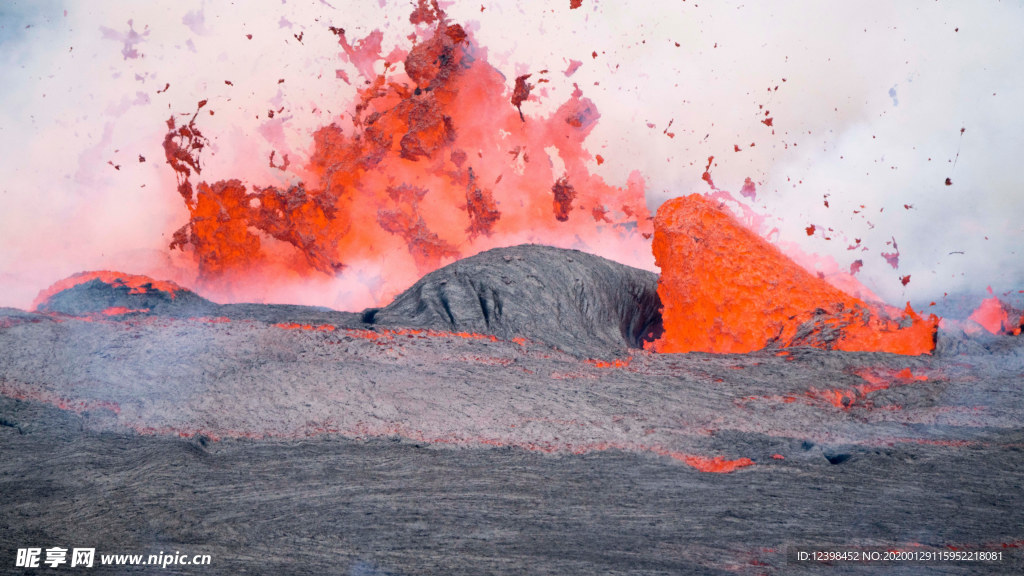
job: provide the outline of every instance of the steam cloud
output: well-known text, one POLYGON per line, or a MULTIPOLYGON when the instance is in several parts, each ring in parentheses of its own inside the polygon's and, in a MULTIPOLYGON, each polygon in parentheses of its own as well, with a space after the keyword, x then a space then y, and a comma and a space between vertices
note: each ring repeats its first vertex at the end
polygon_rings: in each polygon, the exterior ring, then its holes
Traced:
MULTIPOLYGON (((755 185, 754 208, 770 216, 760 230, 781 243, 833 258, 840 270, 862 260, 858 278, 888 302, 926 302, 946 292, 1017 289, 1024 283, 1024 266, 1015 252, 1024 236, 1024 195, 1018 194, 1013 162, 1024 137, 1024 117, 1015 106, 1024 99, 1024 46, 1018 41, 1024 7, 1013 3, 983 5, 789 2, 766 5, 733 3, 618 4, 584 1, 579 9, 544 2, 456 3, 444 7, 451 19, 464 24, 513 87, 515 77, 548 69, 550 82, 537 87, 521 107, 526 114, 547 112, 566 100, 576 83, 603 115, 585 144, 606 161, 589 168, 612 185, 625 186, 631 169, 645 174, 651 210, 670 197, 710 190, 702 178, 709 156, 715 156, 709 171, 716 185, 738 195, 747 177, 755 185), (882 254, 900 255, 895 269, 882 254)), ((188 217, 161 149, 167 116, 194 110, 198 100, 210 100, 199 122, 211 141, 202 177, 209 181, 243 175, 250 184, 285 186, 300 178, 314 128, 346 118, 363 77, 357 65, 344 59, 330 26, 345 28, 353 39, 381 29, 384 50, 408 44, 410 5, 402 2, 305 4, 267 0, 238 7, 198 2, 6 3, 0 10, 0 79, 9 89, 0 94, 0 305, 27 308, 40 288, 80 270, 113 268, 193 285, 197 268, 190 254, 169 251, 170 236, 188 217), (293 161, 288 172, 268 166, 269 153, 293 161)), ((263 298, 354 309, 374 301, 362 278, 345 277, 269 285, 263 298)), ((360 274, 373 276, 372 262, 360 274)))

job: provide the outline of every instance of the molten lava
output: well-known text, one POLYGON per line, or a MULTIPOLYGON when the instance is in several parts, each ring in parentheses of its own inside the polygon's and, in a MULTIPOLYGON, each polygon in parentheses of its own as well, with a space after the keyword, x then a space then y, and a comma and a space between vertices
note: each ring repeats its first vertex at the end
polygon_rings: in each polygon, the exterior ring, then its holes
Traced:
POLYGON ((843 292, 804 270, 765 240, 747 229, 718 205, 697 194, 667 201, 657 212, 653 247, 656 261, 662 272, 658 291, 663 304, 664 335, 654 346, 659 352, 686 352, 745 353, 769 347, 808 346, 847 351, 877 351, 914 355, 932 352, 938 318, 921 319, 908 305, 902 318, 896 318, 892 308, 869 304, 843 292))
POLYGON ((704 472, 719 473, 729 473, 741 468, 754 465, 754 462, 748 458, 742 458, 730 460, 724 458, 720 456, 710 457, 682 454, 675 452, 667 454, 673 458, 684 462, 692 467, 704 472))
POLYGON ((170 119, 165 144, 167 160, 178 177, 178 189, 191 216, 175 234, 171 247, 191 251, 197 260, 200 280, 209 288, 221 288, 230 299, 232 287, 255 280, 344 274, 348 266, 383 301, 442 264, 500 245, 527 241, 599 251, 613 245, 618 258, 644 263, 650 261, 648 241, 652 232, 642 178, 634 171, 624 188, 613 187, 588 171, 593 157, 582 145, 601 115, 579 88, 547 118, 528 114, 532 96, 527 78, 541 76, 548 71, 519 76, 510 96, 506 76, 490 65, 468 31, 449 21, 436 3, 419 2, 411 20, 420 26, 407 53, 396 48, 384 62, 384 73, 375 76, 373 64, 380 60, 380 32, 351 44, 341 28, 332 28, 347 56, 368 80, 351 115, 352 129, 333 123, 313 133, 313 150, 302 173, 306 180, 286 188, 249 186, 238 180, 191 183, 201 172, 200 154, 208 141, 196 126, 196 114, 183 126, 170 119), (393 63, 403 57, 401 72, 393 63))
POLYGON ((886 368, 858 369, 855 374, 865 380, 866 384, 858 385, 848 389, 828 389, 820 390, 816 388, 812 388, 807 391, 806 396, 812 399, 823 400, 843 410, 848 410, 856 404, 865 400, 870 393, 888 389, 896 385, 904 385, 928 380, 928 375, 914 374, 910 367, 898 371, 886 368))
POLYGON ((1024 324, 1024 315, 1019 311, 1014 310, 996 297, 992 297, 983 301, 979 307, 972 312, 968 319, 978 324, 992 334, 1002 334, 1019 335, 1024 324))
POLYGON ((106 316, 117 316, 138 313, 147 313, 151 310, 147 308, 133 309, 121 306, 117 306, 115 307, 111 307, 104 309, 101 313, 106 316))

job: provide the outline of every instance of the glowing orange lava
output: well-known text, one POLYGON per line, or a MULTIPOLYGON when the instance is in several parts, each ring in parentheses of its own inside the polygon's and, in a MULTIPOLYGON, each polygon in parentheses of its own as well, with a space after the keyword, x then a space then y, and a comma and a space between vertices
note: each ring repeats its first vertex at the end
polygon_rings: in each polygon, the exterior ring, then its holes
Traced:
POLYGON ((1019 335, 1024 324, 1024 315, 1014 311, 1007 305, 994 296, 983 301, 979 307, 969 316, 969 320, 978 324, 992 334, 1006 334, 1019 335))
POLYGON ((341 28, 332 28, 349 59, 356 63, 367 80, 350 115, 351 131, 334 122, 313 133, 313 150, 302 173, 307 179, 288 188, 248 186, 237 180, 191 183, 201 172, 199 157, 207 141, 195 124, 195 115, 183 126, 171 119, 165 145, 167 160, 177 175, 178 187, 191 219, 175 233, 171 247, 193 252, 198 263, 200 278, 207 287, 225 288, 262 278, 343 274, 348 267, 372 271, 361 278, 382 301, 443 264, 494 247, 527 241, 615 253, 618 259, 647 264, 652 230, 641 177, 634 171, 624 187, 613 187, 588 171, 593 157, 582 145, 601 115, 579 88, 548 117, 529 115, 532 83, 548 82, 543 71, 518 77, 511 95, 506 76, 490 65, 468 31, 449 20, 437 4, 419 3, 412 20, 421 24, 408 51, 392 50, 381 75, 373 75, 373 64, 380 59, 380 32, 351 44, 341 28))
POLYGON ((136 309, 132 309, 125 307, 110 307, 103 310, 102 314, 106 316, 113 316, 130 314, 135 313, 146 313, 150 311, 150 308, 136 309))
POLYGON ((915 375, 909 367, 898 371, 886 368, 874 368, 870 369, 861 369, 853 372, 867 382, 866 384, 858 385, 848 389, 820 389, 812 388, 805 393, 811 399, 823 400, 841 409, 846 410, 865 399, 868 394, 889 388, 895 385, 904 385, 928 380, 928 376, 923 374, 915 375))
POLYGON ((659 352, 684 352, 745 353, 769 347, 809 346, 846 351, 876 351, 915 355, 932 352, 938 320, 934 315, 924 320, 908 306, 900 319, 893 308, 869 304, 843 292, 804 270, 771 244, 747 229, 716 203, 696 194, 667 201, 658 211, 655 221, 654 255, 661 272, 658 291, 663 304, 664 336, 654 345, 659 352))
POLYGON ((730 473, 741 468, 754 465, 754 462, 748 458, 742 458, 730 460, 721 456, 709 457, 694 455, 654 448, 651 451, 657 454, 670 457, 676 460, 683 462, 700 471, 714 473, 730 473))
POLYGON ((615 359, 611 361, 607 361, 592 359, 587 360, 587 363, 599 368, 624 368, 629 367, 632 361, 632 358, 628 358, 624 359, 615 359))
POLYGON ((332 325, 316 325, 292 323, 277 323, 273 325, 279 328, 292 330, 321 331, 333 331, 337 328, 332 325))

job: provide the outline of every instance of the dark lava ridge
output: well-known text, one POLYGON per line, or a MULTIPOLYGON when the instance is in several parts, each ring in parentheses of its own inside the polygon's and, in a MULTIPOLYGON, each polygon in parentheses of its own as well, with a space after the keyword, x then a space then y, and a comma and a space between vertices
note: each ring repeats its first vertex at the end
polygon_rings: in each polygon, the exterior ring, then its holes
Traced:
POLYGON ((50 295, 36 307, 40 313, 76 316, 106 316, 116 319, 139 316, 192 317, 222 317, 234 320, 328 324, 348 328, 413 328, 492 335, 502 339, 523 338, 541 342, 577 356, 603 356, 619 354, 660 337, 662 329, 656 274, 582 252, 538 245, 525 245, 494 249, 450 264, 423 277, 386 307, 369 309, 359 313, 341 312, 322 307, 270 304, 217 304, 179 286, 172 291, 161 287, 168 284, 156 281, 139 283, 138 276, 123 275, 137 280, 132 283, 117 280, 117 273, 108 274, 111 282, 97 277, 50 295))
POLYGON ((638 348, 662 335, 662 327, 656 274, 583 252, 538 245, 522 245, 513 247, 494 249, 456 262, 425 276, 383 309, 364 312, 364 319, 376 324, 486 334, 505 339, 523 337, 546 343, 568 353, 591 356, 625 351, 629 348, 638 348))

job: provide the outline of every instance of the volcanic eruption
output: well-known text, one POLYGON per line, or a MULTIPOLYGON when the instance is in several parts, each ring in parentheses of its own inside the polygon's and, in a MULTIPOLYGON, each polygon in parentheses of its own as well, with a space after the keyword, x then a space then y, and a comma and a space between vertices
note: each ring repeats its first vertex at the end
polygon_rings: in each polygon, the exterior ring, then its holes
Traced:
POLYGON ((808 273, 766 241, 742 226, 727 211, 697 194, 669 201, 658 210, 653 250, 662 273, 658 291, 664 306, 665 335, 654 346, 660 352, 690 352, 745 353, 769 347, 809 346, 846 351, 875 351, 914 355, 932 352, 939 318, 922 319, 907 305, 904 317, 895 316, 893 309, 877 304, 870 305, 831 286, 823 280, 808 273))
MULTIPOLYGON (((801 266, 756 226, 761 180, 744 176, 739 200, 714 184, 707 154, 691 161, 704 175, 670 192, 709 185, 712 193, 679 195, 649 213, 650 189, 638 170, 616 187, 595 173, 604 161, 587 142, 602 118, 574 59, 561 74, 578 84, 546 113, 536 112, 552 74, 548 69, 502 70, 477 42, 474 24, 454 22, 436 0, 419 0, 402 23, 411 47, 386 50, 380 29, 357 36, 334 19, 315 23, 360 77, 338 68, 328 75, 358 88, 354 104, 311 131, 308 154, 275 150, 250 160, 280 179, 262 183, 240 163, 225 177, 211 119, 226 103, 212 94, 185 112, 159 116, 168 193, 183 218, 163 240, 167 261, 195 265, 194 283, 176 276, 89 267, 41 291, 29 311, 0 307, 0 564, 29 569, 33 551, 56 562, 62 549, 96 545, 98 570, 147 570, 108 559, 114 554, 209 554, 212 573, 353 574, 786 574, 816 569, 795 552, 830 548, 861 554, 879 550, 932 558, 956 552, 941 570, 1024 569, 1021 494, 1024 349, 1020 298, 1008 292, 916 307, 887 305, 848 275, 844 284, 801 266), (336 307, 299 305, 297 290, 342 278, 362 287, 369 298, 322 297, 336 307)), ((123 53, 134 58, 147 29, 129 23, 123 53)), ((880 259, 897 267, 905 242, 889 235, 880 259)), ((785 120, 758 108, 756 129, 783 132, 785 120)), ((828 225, 800 222, 796 232, 809 237, 835 233, 828 225)), ((693 128, 671 122, 650 128, 668 140, 693 128)), ((283 16, 278 25, 301 46, 304 34, 283 16)), ((864 246, 857 238, 851 274, 861 270, 864 246)), ((204 30, 202 11, 185 16, 191 29, 204 30)), ((280 119, 286 107, 276 104, 261 115, 280 119)), ((647 148, 620 154, 638 165, 647 148)), ((910 560, 884 565, 913 572, 910 560)), ((576 15, 594 6, 571 0, 576 15)), ((743 140, 730 155, 755 148, 743 140)), ((840 200, 824 191, 826 209, 840 200)))
MULTIPOLYGON (((521 110, 531 91, 522 76, 510 97, 504 76, 488 62, 468 31, 449 20, 437 4, 422 0, 410 20, 419 27, 411 49, 380 56, 379 33, 350 44, 344 29, 331 28, 347 55, 367 78, 359 92, 348 133, 337 122, 315 130, 305 180, 284 189, 274 186, 249 188, 238 179, 192 183, 201 173, 201 155, 208 141, 199 127, 198 115, 206 101, 183 123, 171 116, 164 144, 167 161, 177 175, 179 191, 191 217, 174 235, 170 246, 194 253, 203 285, 230 291, 233 285, 276 276, 339 275, 366 262, 387 262, 383 277, 371 288, 381 304, 414 280, 444 264, 491 247, 529 241, 612 253, 633 262, 649 262, 649 240, 652 230, 641 177, 635 172, 625 187, 610 186, 586 168, 593 157, 582 145, 601 115, 578 87, 567 101, 546 117, 527 115, 521 110), (372 63, 384 59, 384 74, 372 74, 372 63)), ((543 70, 536 82, 546 82, 543 70)))
MULTIPOLYGON (((295 183, 286 190, 273 186, 249 188, 238 180, 192 183, 201 173, 201 154, 208 141, 196 124, 206 100, 184 125, 171 116, 163 145, 191 219, 174 234, 171 247, 194 252, 202 283, 224 288, 283 273, 341 275, 351 263, 388 257, 385 295, 448 262, 472 254, 489 245, 527 239, 594 250, 605 248, 639 262, 653 231, 640 178, 624 189, 609 186, 586 170, 591 157, 582 143, 601 115, 579 88, 548 118, 527 117, 521 110, 531 93, 530 73, 517 78, 510 98, 504 77, 488 63, 463 27, 448 20, 443 9, 423 1, 411 18, 414 24, 430 25, 406 55, 393 50, 384 64, 385 73, 374 75, 367 64, 380 57, 379 34, 350 44, 344 29, 331 28, 349 58, 357 61, 368 85, 360 90, 349 136, 337 123, 318 129, 307 170, 312 181, 295 183), (261 247, 271 238, 292 248, 268 252, 261 247), (402 71, 392 70, 398 57, 402 57, 402 71)), ((897 311, 868 305, 807 274, 773 247, 726 216, 715 218, 710 210, 682 216, 674 201, 664 207, 654 251, 663 270, 661 289, 669 330, 656 349, 667 352, 749 352, 770 345, 805 345, 844 350, 922 354, 933 349, 937 318, 925 321, 908 308, 904 327, 897 311)), ((749 177, 742 194, 755 197, 749 177)), ((706 168, 705 180, 715 189, 706 168)))

